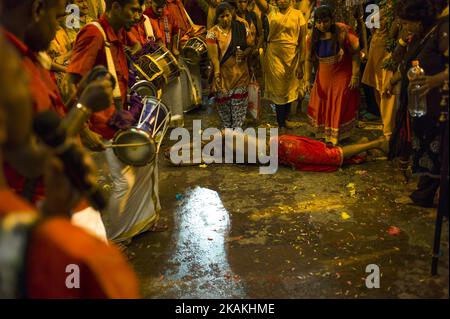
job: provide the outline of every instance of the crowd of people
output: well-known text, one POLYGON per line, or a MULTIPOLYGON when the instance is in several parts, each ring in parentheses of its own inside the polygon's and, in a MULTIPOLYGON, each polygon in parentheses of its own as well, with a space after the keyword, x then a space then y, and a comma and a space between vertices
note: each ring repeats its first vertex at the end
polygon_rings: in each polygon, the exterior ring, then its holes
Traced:
MULTIPOLYGON (((329 172, 355 160, 355 156, 373 148, 382 150, 391 159, 398 158, 403 170, 412 164, 412 171, 420 176, 418 187, 410 196, 411 204, 432 208, 440 188, 439 209, 448 216, 448 0, 299 0, 71 0, 0 0, 0 62, 3 71, 0 75, 0 156, 3 166, 0 179, 0 297, 139 298, 138 280, 127 262, 126 247, 137 234, 168 230, 158 217, 161 209, 158 187, 158 152, 167 127, 184 126, 184 113, 212 100, 223 129, 245 128, 248 108, 249 85, 253 78, 259 82, 264 99, 273 107, 280 135, 277 139, 279 162, 303 171, 329 172), (384 134, 374 141, 362 140, 355 145, 347 142, 360 118, 372 119, 381 116, 384 134), (93 153, 106 164, 112 187, 103 206, 84 185, 95 185, 100 178, 91 157, 93 153), (306 102, 311 135, 307 137, 292 135, 292 104, 306 102), (65 136, 64 147, 51 148, 54 131, 43 137, 41 115, 55 112, 65 136), (68 289, 66 265, 78 265, 84 278, 82 289, 68 289), (410 116, 411 97, 426 98, 427 111, 422 117, 410 116), (425 74, 410 80, 408 72, 413 63, 424 69, 425 74), (132 163, 148 153, 154 155, 137 166, 132 163), (65 155, 68 148, 76 155, 76 160, 65 155), (128 154, 118 153, 121 148, 130 150, 128 154), (366 10, 371 4, 380 10, 366 10), (130 140, 122 139, 124 133, 129 134, 130 140)), ((250 136, 246 136, 247 145, 258 143, 250 136)))

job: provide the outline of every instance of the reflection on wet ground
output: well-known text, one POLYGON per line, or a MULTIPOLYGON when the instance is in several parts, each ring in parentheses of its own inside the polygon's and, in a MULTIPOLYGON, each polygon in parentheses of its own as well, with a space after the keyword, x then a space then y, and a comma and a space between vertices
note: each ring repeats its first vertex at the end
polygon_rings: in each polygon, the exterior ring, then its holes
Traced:
POLYGON ((239 281, 235 284, 232 291, 223 288, 228 286, 227 278, 233 277, 225 249, 225 240, 228 236, 230 224, 228 212, 223 206, 218 193, 212 190, 200 187, 196 188, 186 193, 186 198, 182 199, 181 206, 177 213, 175 221, 179 231, 175 236, 176 246, 169 262, 179 266, 165 271, 165 278, 170 281, 179 282, 190 280, 189 288, 180 295, 181 298, 225 298, 238 297, 242 295, 239 281))
MULTIPOLYGON (((335 173, 307 173, 281 167, 276 175, 260 175, 257 167, 230 165, 211 165, 207 167, 172 168, 160 157, 160 195, 163 208, 161 216, 170 226, 170 230, 162 233, 148 233, 137 237, 129 248, 137 257, 132 263, 140 278, 143 295, 148 298, 448 298, 448 223, 445 223, 439 277, 430 277, 431 249, 434 231, 435 210, 397 204, 396 200, 415 188, 414 180, 405 184, 400 173, 394 164, 386 161, 374 161, 360 165, 344 167, 335 173), (369 264, 379 265, 381 273, 381 289, 368 289, 365 284, 366 268, 369 264)), ((204 128, 218 125, 211 117, 206 118, 204 113, 197 113, 189 116, 204 118, 204 128)), ((376 137, 380 132, 360 130, 359 136, 376 137)), ((295 133, 304 135, 303 126, 299 125, 295 133)))

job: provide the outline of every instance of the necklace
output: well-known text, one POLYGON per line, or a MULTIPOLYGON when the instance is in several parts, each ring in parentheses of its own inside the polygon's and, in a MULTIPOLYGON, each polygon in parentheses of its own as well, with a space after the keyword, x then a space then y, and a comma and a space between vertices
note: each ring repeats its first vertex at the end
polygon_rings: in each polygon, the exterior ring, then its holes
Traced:
POLYGON ((218 24, 218 28, 221 33, 226 36, 229 34, 230 30, 223 30, 218 24))

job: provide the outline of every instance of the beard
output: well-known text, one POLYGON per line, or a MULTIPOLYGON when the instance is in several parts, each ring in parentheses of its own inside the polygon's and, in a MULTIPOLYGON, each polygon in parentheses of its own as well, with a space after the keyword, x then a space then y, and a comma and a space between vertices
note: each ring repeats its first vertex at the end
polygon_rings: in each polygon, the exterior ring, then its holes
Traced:
POLYGON ((25 33, 24 40, 25 44, 34 52, 46 51, 49 47, 51 42, 54 37, 55 36, 46 38, 43 34, 43 33, 38 30, 30 30, 25 33))

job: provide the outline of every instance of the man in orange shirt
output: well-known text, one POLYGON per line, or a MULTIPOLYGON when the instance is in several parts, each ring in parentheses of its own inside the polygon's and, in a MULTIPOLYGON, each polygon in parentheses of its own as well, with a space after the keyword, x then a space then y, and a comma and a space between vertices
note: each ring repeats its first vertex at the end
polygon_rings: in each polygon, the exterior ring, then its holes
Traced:
POLYGON ((85 129, 81 134, 82 140, 88 148, 99 151, 104 149, 100 139, 102 137, 106 139, 111 139, 114 135, 117 129, 108 124, 108 122, 116 112, 116 109, 120 111, 126 109, 128 82, 129 77, 127 59, 125 53, 125 48, 127 41, 126 31, 131 29, 139 20, 140 8, 138 0, 133 0, 111 1, 107 1, 107 12, 98 19, 97 23, 101 30, 95 25, 89 24, 82 29, 79 33, 73 48, 72 58, 67 70, 71 77, 70 82, 76 85, 94 66, 101 65, 108 67, 105 46, 105 42, 102 32, 104 32, 107 40, 109 43, 117 80, 120 91, 120 96, 115 96, 117 105, 112 105, 104 111, 93 114, 90 120, 89 129, 85 129))
POLYGON ((181 0, 167 0, 167 8, 175 18, 179 27, 180 31, 180 43, 183 44, 188 40, 190 36, 194 35, 194 29, 190 19, 188 16, 184 6, 181 0))
MULTIPOLYGON (((157 165, 156 161, 144 167, 133 167, 125 165, 116 157, 112 148, 105 149, 105 143, 110 143, 117 131, 126 129, 135 124, 134 119, 126 109, 126 105, 128 81, 128 69, 125 48, 127 44, 127 33, 140 20, 142 11, 138 0, 107 0, 106 5, 106 13, 98 20, 96 25, 90 24, 84 27, 80 32, 75 43, 71 62, 68 68, 72 83, 75 83, 95 66, 99 65, 108 66, 106 55, 106 42, 109 42, 112 61, 115 69, 109 72, 115 73, 120 89, 118 103, 103 111, 92 115, 89 122, 89 128, 82 130, 81 137, 84 145, 93 151, 101 151, 108 166, 113 182, 112 193, 110 197, 107 209, 102 214, 109 222, 105 223, 108 239, 117 243, 128 244, 136 235, 154 228, 159 217, 160 204, 157 184, 158 180, 157 165), (126 125, 120 126, 114 120, 122 117, 126 125)), ((113 65, 109 65, 110 70, 113 65)))
POLYGON ((141 18, 137 24, 127 33, 129 39, 132 43, 135 42, 139 43, 140 47, 144 47, 147 43, 152 42, 156 42, 155 35, 149 18, 144 13, 146 9, 145 0, 140 0, 139 3, 141 5, 142 13, 141 18))
POLYGON ((167 3, 166 0, 152 0, 150 7, 146 8, 144 14, 149 17, 155 34, 156 39, 158 43, 162 43, 166 48, 172 52, 175 57, 179 57, 179 42, 181 30, 175 17, 167 7, 167 3))
MULTIPOLYGON (((62 101, 58 88, 50 73, 41 63, 38 57, 38 52, 45 51, 49 48, 51 41, 55 36, 58 25, 58 18, 65 16, 65 0, 50 0, 46 1, 38 0, 19 1, 11 0, 2 0, 2 10, 0 17, 2 24, 1 32, 9 43, 18 51, 22 62, 23 71, 28 75, 32 101, 33 110, 32 114, 52 109, 62 116, 66 113, 66 107, 62 101)), ((25 141, 20 149, 16 148, 14 152, 7 152, 8 158, 8 163, 3 163, 5 173, 8 183, 16 192, 34 203, 44 197, 44 188, 40 176, 44 162, 44 155, 40 154, 30 141, 25 141), (21 161, 16 160, 18 156, 25 160, 21 161)), ((111 94, 111 90, 106 82, 100 85, 93 83, 91 87, 96 86, 95 90, 88 90, 80 97, 79 102, 87 106, 103 104, 109 101, 111 94)))
MULTIPOLYGON (((65 175, 61 162, 48 156, 45 160, 49 163, 45 181, 49 194, 42 206, 45 215, 40 214, 36 209, 25 202, 9 189, 2 171, 0 171, 0 298, 139 298, 137 277, 116 248, 108 246, 71 224, 69 218, 73 205, 79 200, 79 195, 72 187, 65 175)), ((31 135, 32 102, 26 74, 21 71, 21 60, 0 35, 0 67, 2 71, 0 75, 0 87, 2 91, 0 95, 0 162, 3 162, 4 148, 13 149, 22 145, 31 135)))

